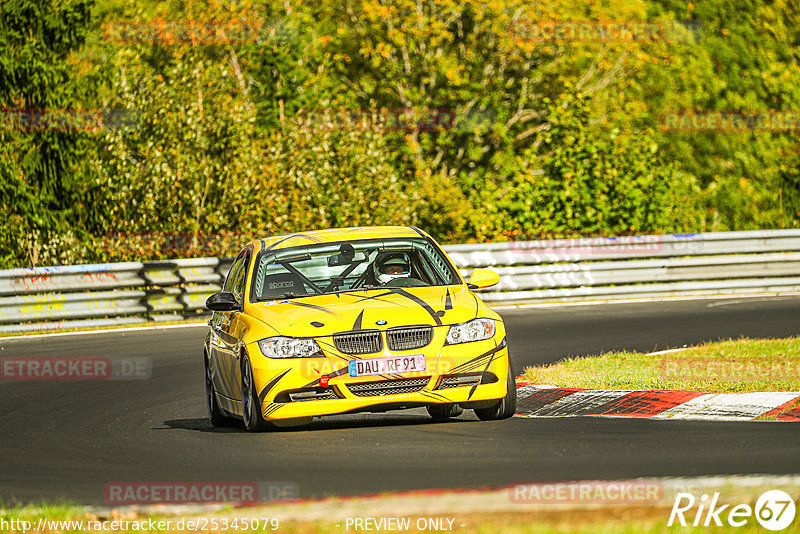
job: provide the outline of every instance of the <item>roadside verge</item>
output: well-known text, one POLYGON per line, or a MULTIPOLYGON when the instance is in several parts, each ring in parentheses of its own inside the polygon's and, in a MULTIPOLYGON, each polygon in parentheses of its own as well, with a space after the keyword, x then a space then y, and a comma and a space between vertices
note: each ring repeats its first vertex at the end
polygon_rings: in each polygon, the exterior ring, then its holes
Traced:
POLYGON ((620 417, 646 417, 663 419, 800 421, 800 337, 782 339, 740 339, 709 343, 694 347, 667 350, 645 354, 632 352, 608 353, 586 358, 569 358, 550 365, 527 368, 517 380, 518 409, 517 415, 525 417, 613 416, 620 417))

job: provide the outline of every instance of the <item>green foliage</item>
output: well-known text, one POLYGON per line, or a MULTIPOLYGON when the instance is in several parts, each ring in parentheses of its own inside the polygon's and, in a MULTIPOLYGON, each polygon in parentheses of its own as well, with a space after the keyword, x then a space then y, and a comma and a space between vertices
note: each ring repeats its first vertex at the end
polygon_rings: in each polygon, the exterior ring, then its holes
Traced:
MULTIPOLYGON (((735 9, 722 2, 699 2, 687 9, 686 4, 660 0, 651 4, 654 12, 666 11, 677 18, 685 17, 697 22, 699 31, 688 47, 679 47, 673 63, 671 83, 651 78, 650 86, 670 87, 669 93, 654 103, 662 110, 688 109, 757 112, 800 110, 800 46, 798 28, 800 11, 795 1, 781 0, 767 4, 755 1, 739 2, 735 9)), ((706 190, 704 197, 707 215, 703 230, 736 230, 796 227, 800 224, 800 192, 797 179, 798 159, 796 138, 797 127, 792 131, 712 132, 667 133, 663 135, 666 158, 694 176, 706 190)))
POLYGON ((87 32, 92 0, 78 0, 70 2, 19 0, 7 0, 0 7, 0 108, 4 116, 0 133, 0 207, 5 215, 0 223, 0 264, 12 265, 41 262, 56 263, 64 260, 64 240, 73 241, 71 227, 81 227, 90 209, 86 202, 87 171, 85 154, 88 149, 86 135, 75 128, 75 122, 61 122, 60 128, 44 127, 43 122, 53 123, 81 112, 92 87, 73 78, 67 63, 68 56, 82 46, 87 32))
POLYGON ((800 111, 800 11, 792 0, 764 3, 748 0, 732 9, 721 0, 692 4, 670 0, 626 0, 614 3, 423 0, 287 2, 283 0, 199 1, 110 0, 94 7, 90 0, 52 1, 9 0, 0 6, 0 101, 3 109, 101 109, 129 120, 88 131, 22 132, 6 126, 0 132, 0 260, 3 266, 202 255, 230 255, 248 238, 320 227, 377 224, 414 224, 445 241, 631 234, 794 227, 800 226, 800 155, 794 131, 668 132, 660 120, 665 112, 685 110, 800 111), (639 40, 563 40, 531 37, 538 22, 549 21, 648 21, 669 29, 660 38, 639 40), (160 246, 152 236, 195 236, 176 251, 160 246), (139 32, 120 33, 126 23, 139 32), (209 243, 206 235, 227 236, 209 243), (215 27, 222 33, 197 33, 215 27))
POLYGON ((548 121, 540 133, 534 147, 521 154, 520 168, 511 181, 492 190, 481 202, 491 208, 491 226, 481 230, 489 236, 504 232, 529 238, 572 237, 591 234, 624 235, 647 233, 660 228, 691 228, 683 219, 692 217, 692 208, 680 199, 691 187, 672 167, 662 161, 654 131, 589 125, 591 100, 583 93, 567 93, 554 103, 546 99, 548 121))
POLYGON ((157 74, 140 63, 141 58, 133 54, 120 60, 120 76, 115 87, 120 99, 115 103, 139 118, 133 128, 107 132, 98 162, 100 193, 99 201, 108 214, 103 231, 108 232, 181 232, 214 231, 234 220, 250 200, 252 186, 260 164, 260 146, 254 142, 254 111, 247 101, 239 98, 236 75, 226 64, 206 63, 207 59, 191 50, 175 55, 169 67, 157 74), (140 77, 146 71, 150 76, 140 77))

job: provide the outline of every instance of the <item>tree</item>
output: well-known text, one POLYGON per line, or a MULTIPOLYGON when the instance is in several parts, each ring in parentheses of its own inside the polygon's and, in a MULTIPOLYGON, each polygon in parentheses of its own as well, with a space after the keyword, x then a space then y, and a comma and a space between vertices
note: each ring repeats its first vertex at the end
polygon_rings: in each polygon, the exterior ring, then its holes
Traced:
POLYGON ((91 18, 92 0, 78 0, 66 3, 53 0, 7 0, 0 7, 0 106, 4 114, 0 140, 0 202, 5 215, 0 225, 0 264, 51 262, 59 261, 66 240, 75 231, 80 232, 82 221, 89 209, 86 203, 85 188, 87 173, 85 154, 87 150, 86 131, 96 127, 98 116, 82 106, 91 95, 91 88, 72 78, 68 61, 69 56, 83 45, 91 18))

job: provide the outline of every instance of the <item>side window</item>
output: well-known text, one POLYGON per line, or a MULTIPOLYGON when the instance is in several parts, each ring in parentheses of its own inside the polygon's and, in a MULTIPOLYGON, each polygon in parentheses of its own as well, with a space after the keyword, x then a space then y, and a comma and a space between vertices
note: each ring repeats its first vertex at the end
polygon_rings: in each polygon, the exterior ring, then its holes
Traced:
POLYGON ((238 271, 234 278, 232 292, 237 301, 241 304, 247 270, 248 270, 250 255, 249 251, 244 254, 238 271))
POLYGON ((245 256, 242 254, 236 258, 229 271, 224 285, 222 290, 228 292, 233 292, 234 282, 238 278, 239 274, 242 270, 243 265, 245 256))

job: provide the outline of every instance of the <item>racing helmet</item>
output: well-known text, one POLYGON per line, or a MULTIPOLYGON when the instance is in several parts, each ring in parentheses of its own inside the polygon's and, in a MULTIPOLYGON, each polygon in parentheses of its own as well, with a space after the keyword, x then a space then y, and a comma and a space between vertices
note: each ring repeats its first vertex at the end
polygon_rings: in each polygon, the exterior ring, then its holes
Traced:
POLYGON ((373 264, 373 273, 375 277, 381 284, 385 284, 397 278, 407 278, 410 274, 410 261, 408 255, 404 253, 395 253, 377 257, 373 264))

